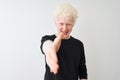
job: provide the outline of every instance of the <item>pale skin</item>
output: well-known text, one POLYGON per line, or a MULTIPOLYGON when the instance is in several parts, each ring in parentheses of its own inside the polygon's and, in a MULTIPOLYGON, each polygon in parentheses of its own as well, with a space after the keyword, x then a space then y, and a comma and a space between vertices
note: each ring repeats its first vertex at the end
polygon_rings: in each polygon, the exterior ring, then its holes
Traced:
POLYGON ((70 34, 72 30, 74 23, 74 22, 73 18, 65 18, 61 16, 57 17, 55 20, 55 24, 57 28, 57 31, 56 36, 57 36, 54 41, 53 41, 51 45, 49 45, 49 48, 45 49, 46 61, 49 67, 50 67, 50 71, 55 74, 57 74, 59 68, 57 56, 56 54, 59 49, 61 42, 62 39, 69 39, 70 38, 70 34))
MULTIPOLYGON (((56 54, 59 49, 61 44, 61 40, 64 39, 69 39, 70 38, 70 34, 73 28, 75 22, 73 18, 71 17, 70 19, 69 17, 65 18, 61 16, 58 16, 55 20, 55 24, 57 28, 57 31, 56 36, 57 36, 53 42, 49 45, 49 47, 44 50, 46 58, 47 65, 50 67, 50 72, 56 74, 58 73, 59 66, 58 63, 57 54, 56 54)), ((85 79, 80 79, 83 80, 87 80, 85 79)))

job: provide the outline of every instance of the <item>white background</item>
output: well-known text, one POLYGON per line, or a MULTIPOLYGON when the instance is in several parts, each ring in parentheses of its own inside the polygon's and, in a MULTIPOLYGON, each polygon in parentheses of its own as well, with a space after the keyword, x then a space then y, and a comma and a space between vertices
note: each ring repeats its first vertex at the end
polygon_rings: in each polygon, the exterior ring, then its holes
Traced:
POLYGON ((65 0, 42 0, 0 0, 0 80, 43 80, 45 68, 44 61, 44 56, 41 52, 39 48, 40 46, 40 40, 43 35, 48 34, 54 34, 56 30, 54 26, 54 22, 52 17, 52 13, 57 5, 60 3, 66 2, 70 2, 73 6, 75 6, 79 13, 79 17, 74 27, 73 31, 71 35, 79 39, 84 43, 85 48, 86 60, 87 60, 88 76, 89 80, 120 80, 120 14, 120 1, 118 0, 65 0))

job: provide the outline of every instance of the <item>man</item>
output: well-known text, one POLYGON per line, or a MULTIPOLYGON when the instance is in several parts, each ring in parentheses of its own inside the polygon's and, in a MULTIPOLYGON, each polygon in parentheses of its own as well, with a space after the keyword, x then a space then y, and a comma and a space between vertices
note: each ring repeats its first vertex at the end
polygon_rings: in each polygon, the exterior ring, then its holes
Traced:
POLYGON ((75 8, 72 5, 68 4, 62 4, 60 5, 59 5, 54 13, 54 19, 57 30, 56 34, 52 35, 47 35, 42 37, 41 44, 41 50, 44 55, 45 55, 46 65, 45 80, 78 80, 78 76, 81 80, 86 80, 87 78, 87 73, 85 57, 83 44, 80 40, 76 39, 70 35, 70 34, 72 30, 76 20, 78 16, 77 17, 77 12, 75 8))

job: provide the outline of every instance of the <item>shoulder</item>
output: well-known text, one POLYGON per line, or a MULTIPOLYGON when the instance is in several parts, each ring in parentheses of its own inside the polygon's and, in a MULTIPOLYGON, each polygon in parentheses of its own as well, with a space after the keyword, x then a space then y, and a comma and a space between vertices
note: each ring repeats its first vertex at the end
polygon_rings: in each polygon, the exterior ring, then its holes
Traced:
POLYGON ((80 46, 83 46, 83 42, 80 40, 76 38, 71 36, 71 40, 76 44, 80 46))
POLYGON ((54 40, 56 36, 54 35, 44 35, 43 37, 42 35, 41 42, 47 41, 45 40, 49 40, 53 41, 54 40))
POLYGON ((54 35, 44 35, 43 37, 42 35, 40 48, 43 54, 44 54, 43 48, 44 49, 46 47, 48 47, 46 46, 52 43, 53 42, 50 42, 54 40, 56 36, 54 35), (44 43, 45 46, 43 46, 44 43))

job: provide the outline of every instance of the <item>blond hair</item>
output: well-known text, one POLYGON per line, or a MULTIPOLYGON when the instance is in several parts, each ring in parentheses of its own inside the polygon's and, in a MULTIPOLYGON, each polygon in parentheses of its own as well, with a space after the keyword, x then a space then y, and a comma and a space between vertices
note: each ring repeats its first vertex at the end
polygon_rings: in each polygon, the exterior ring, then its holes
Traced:
POLYGON ((63 4, 58 5, 56 9, 53 14, 54 19, 55 19, 60 16, 64 17, 65 18, 73 18, 75 22, 78 16, 77 11, 71 4, 65 3, 63 4))

